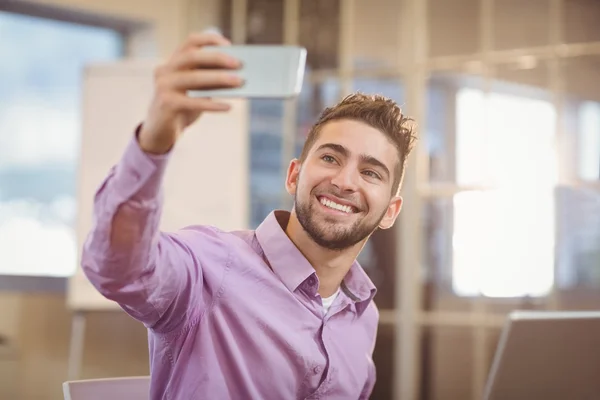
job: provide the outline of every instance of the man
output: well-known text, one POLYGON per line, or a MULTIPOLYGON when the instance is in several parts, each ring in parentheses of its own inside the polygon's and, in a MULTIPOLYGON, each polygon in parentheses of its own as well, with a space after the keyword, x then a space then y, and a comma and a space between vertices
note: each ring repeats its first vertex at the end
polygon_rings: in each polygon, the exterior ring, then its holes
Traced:
MULTIPOLYGON (((226 55, 203 51, 205 45, 229 45, 227 40, 216 34, 192 35, 165 65, 156 70, 154 97, 146 117, 129 144, 119 164, 113 168, 95 196, 95 224, 84 247, 82 263, 87 277, 104 296, 113 300, 149 329, 152 399, 368 399, 376 379, 372 356, 379 314, 372 300, 376 289, 355 259, 374 230, 390 228, 399 214, 402 201, 398 193, 406 160, 414 141, 410 122, 392 101, 376 96, 352 95, 331 109, 326 109, 310 133, 300 159, 290 162, 285 185, 295 200, 292 212, 276 211, 269 215, 256 231, 225 232, 210 226, 191 226, 173 233, 159 232, 162 179, 172 148, 187 127, 204 112, 227 111, 228 106, 213 100, 186 97, 188 89, 236 87, 244 83, 234 74, 240 63, 226 55)), ((223 154, 223 165, 216 165, 212 173, 227 167, 227 154, 223 154)), ((181 176, 182 183, 191 177, 181 176)))

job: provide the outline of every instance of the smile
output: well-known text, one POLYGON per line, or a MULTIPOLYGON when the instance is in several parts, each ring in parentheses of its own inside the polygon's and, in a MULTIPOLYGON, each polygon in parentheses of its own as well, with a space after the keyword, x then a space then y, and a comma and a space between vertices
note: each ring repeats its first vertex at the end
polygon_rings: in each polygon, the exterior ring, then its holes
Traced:
POLYGON ((324 206, 330 209, 342 212, 348 214, 356 213, 358 211, 355 207, 347 205, 340 204, 335 202, 334 201, 323 196, 319 197, 318 198, 319 202, 324 206))

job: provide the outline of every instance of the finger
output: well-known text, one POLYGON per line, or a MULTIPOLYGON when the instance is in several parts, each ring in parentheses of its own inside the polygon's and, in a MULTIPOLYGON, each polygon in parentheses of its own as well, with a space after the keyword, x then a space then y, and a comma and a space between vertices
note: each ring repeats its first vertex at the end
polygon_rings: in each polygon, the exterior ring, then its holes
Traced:
POLYGON ((198 68, 221 68, 236 69, 241 67, 241 62, 234 57, 221 52, 198 49, 188 49, 187 51, 179 53, 169 64, 172 70, 180 70, 198 68))
POLYGON ((225 112, 231 110, 231 105, 227 103, 223 102, 215 101, 209 98, 196 98, 183 95, 177 97, 177 104, 178 108, 186 111, 205 112, 225 112))
POLYGON ((187 39, 182 46, 181 50, 185 50, 189 48, 195 47, 212 46, 227 46, 231 45, 231 42, 219 33, 215 32, 202 32, 200 33, 193 33, 189 35, 187 39))
POLYGON ((229 88, 241 87, 245 81, 237 75, 230 72, 218 70, 187 70, 185 71, 180 71, 169 75, 167 84, 169 87, 178 91, 229 88))

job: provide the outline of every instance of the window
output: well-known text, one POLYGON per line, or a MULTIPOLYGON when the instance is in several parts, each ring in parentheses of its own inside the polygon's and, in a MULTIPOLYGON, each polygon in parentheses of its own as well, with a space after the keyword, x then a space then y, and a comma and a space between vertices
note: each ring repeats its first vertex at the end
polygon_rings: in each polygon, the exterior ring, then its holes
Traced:
POLYGON ((558 179, 557 160, 554 143, 556 117, 553 105, 548 101, 499 93, 491 93, 486 97, 481 90, 463 89, 457 93, 457 160, 456 165, 457 183, 464 185, 482 184, 492 188, 488 190, 462 192, 454 196, 453 261, 453 288, 458 295, 481 295, 495 297, 545 296, 552 287, 554 278, 555 207, 554 202, 554 189, 558 179))
POLYGON ((579 109, 579 120, 580 126, 579 151, 580 155, 578 169, 580 179, 584 180, 595 181, 599 179, 600 171, 600 102, 583 102, 579 109))
POLYGON ((282 155, 282 139, 284 106, 282 100, 272 99, 252 99, 250 103, 250 189, 251 207, 250 224, 252 228, 256 228, 273 209, 280 208, 283 184, 282 155))
POLYGON ((0 274, 19 275, 69 276, 76 270, 77 248, 75 231, 77 170, 79 149, 81 76, 84 66, 89 62, 115 60, 121 57, 123 49, 123 37, 113 30, 0 12, 0 74, 2 81, 0 88, 0 274))

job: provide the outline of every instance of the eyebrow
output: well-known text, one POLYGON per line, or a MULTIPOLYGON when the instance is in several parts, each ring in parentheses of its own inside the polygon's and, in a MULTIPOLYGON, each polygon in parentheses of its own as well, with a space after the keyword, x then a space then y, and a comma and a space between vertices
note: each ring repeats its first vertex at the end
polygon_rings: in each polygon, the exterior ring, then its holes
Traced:
MULTIPOLYGON (((379 168, 383 170, 388 177, 391 175, 389 170, 385 164, 376 158, 372 156, 365 154, 360 154, 360 158, 362 163, 368 164, 379 168)), ((333 143, 326 143, 319 146, 318 151, 325 149, 329 149, 333 151, 346 157, 350 156, 350 151, 345 147, 339 144, 333 143)))

